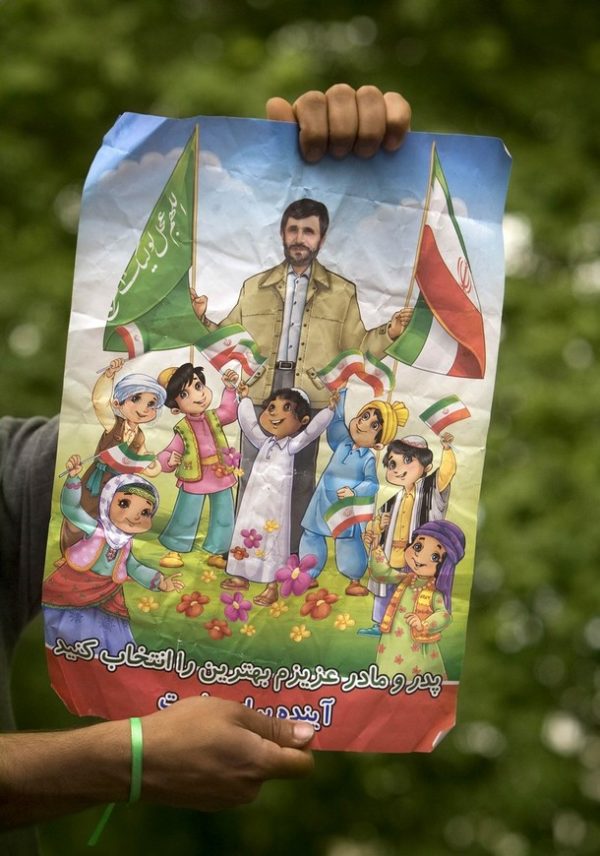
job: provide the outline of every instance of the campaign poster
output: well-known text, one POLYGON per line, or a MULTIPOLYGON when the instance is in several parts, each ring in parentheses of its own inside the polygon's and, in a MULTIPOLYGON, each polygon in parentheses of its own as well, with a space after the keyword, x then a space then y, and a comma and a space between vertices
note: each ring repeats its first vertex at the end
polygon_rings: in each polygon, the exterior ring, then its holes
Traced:
POLYGON ((411 132, 398 153, 306 164, 298 154, 296 126, 257 120, 200 117, 183 121, 125 113, 107 134, 88 174, 82 199, 56 473, 43 593, 47 657, 52 685, 73 713, 113 718, 146 714, 198 694, 226 697, 271 715, 311 722, 319 749, 390 752, 430 751, 453 725, 464 652, 476 538, 478 503, 500 335, 504 280, 502 222, 511 159, 500 139, 411 132))

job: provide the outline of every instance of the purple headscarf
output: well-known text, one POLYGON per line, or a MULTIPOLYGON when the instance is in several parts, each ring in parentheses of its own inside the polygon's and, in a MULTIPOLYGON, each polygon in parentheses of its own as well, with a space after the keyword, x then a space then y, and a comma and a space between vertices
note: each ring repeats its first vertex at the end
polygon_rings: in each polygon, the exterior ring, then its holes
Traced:
POLYGON ((442 594, 447 611, 451 613, 451 594, 456 564, 464 557, 465 547, 465 536, 461 529, 455 524, 447 520, 439 520, 426 523, 414 530, 411 539, 412 544, 418 535, 428 536, 434 538, 445 548, 446 555, 440 567, 436 580, 436 587, 442 594))

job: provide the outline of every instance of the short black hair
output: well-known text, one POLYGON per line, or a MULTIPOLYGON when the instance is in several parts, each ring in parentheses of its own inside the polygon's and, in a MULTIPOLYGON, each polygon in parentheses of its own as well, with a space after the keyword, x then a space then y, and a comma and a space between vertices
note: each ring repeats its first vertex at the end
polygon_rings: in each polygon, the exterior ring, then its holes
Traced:
POLYGON ((308 198, 302 198, 291 203, 285 210, 282 216, 280 230, 283 234, 289 217, 299 220, 312 216, 318 216, 320 227, 321 238, 325 237, 329 224, 329 215, 326 206, 321 202, 308 198))
POLYGON ((289 388, 282 388, 272 392, 269 397, 265 399, 262 406, 263 410, 267 408, 269 404, 279 398, 294 404, 294 411, 299 421, 301 421, 307 416, 311 419, 311 407, 309 401, 299 392, 295 389, 289 388))
POLYGON ((433 463, 433 453, 431 449, 413 446, 403 442, 402 440, 393 440, 387 447, 383 460, 383 466, 387 467, 389 457, 391 453, 407 456, 417 459, 425 469, 433 463))
POLYGON ((169 408, 174 408, 178 407, 176 399, 178 395, 192 383, 195 374, 204 386, 206 382, 204 371, 202 367, 195 367, 190 363, 185 363, 176 369, 167 384, 166 391, 167 395, 166 404, 169 408))

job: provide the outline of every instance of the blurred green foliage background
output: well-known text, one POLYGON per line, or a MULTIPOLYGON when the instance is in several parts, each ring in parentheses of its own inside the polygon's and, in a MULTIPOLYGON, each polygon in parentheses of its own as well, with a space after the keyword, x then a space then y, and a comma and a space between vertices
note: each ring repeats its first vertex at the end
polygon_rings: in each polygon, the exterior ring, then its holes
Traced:
MULTIPOLYGON (((262 116, 267 96, 289 96, 342 81, 400 90, 413 104, 415 129, 502 136, 515 160, 506 221, 507 283, 504 330, 482 496, 481 523, 458 726, 432 756, 369 756, 318 754, 315 777, 305 782, 268 784, 255 805, 213 817, 141 806, 117 811, 96 853, 321 854, 328 856, 433 856, 456 853, 519 856, 600 852, 600 791, 599 546, 600 477, 598 473, 600 241, 600 40, 598 6, 593 0, 494 0, 385 0, 282 3, 275 0, 5 0, 0 3, 0 236, 1 410, 16 415, 53 414, 59 407, 80 192, 88 167, 104 133, 123 110, 178 116, 205 114, 262 116)), ((20 647, 14 684, 18 719, 23 728, 60 727, 74 722, 47 686, 40 622, 36 622, 20 647)), ((45 856, 83 852, 98 810, 46 825, 40 832, 45 856)))

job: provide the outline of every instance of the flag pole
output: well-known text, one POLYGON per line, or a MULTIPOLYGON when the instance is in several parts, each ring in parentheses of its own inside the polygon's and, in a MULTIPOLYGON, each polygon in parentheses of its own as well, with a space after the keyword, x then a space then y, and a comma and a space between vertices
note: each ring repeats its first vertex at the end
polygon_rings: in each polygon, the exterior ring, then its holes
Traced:
MULTIPOLYGON (((431 194, 436 148, 435 140, 431 145, 429 176, 425 201, 411 276, 407 295, 405 301, 404 308, 408 308, 412 295, 416 278, 416 271, 418 263, 426 219, 429 209, 431 194)), ((391 403, 392 396, 395 391, 396 381, 396 376, 398 363, 394 359, 393 371, 394 381, 393 386, 390 386, 387 397, 387 404, 391 403)), ((370 562, 373 549, 372 543, 368 551, 368 563, 367 567, 370 576, 370 562)), ((379 493, 378 488, 375 498, 375 511, 373 522, 377 519, 377 500, 379 493)), ((380 456, 380 450, 376 451, 376 470, 379 470, 380 456)))
MULTIPOLYGON (((195 291, 196 283, 196 259, 197 255, 196 244, 197 219, 198 209, 198 191, 199 169, 199 125, 196 123, 194 132, 195 142, 194 188, 193 201, 192 238, 192 255, 191 278, 191 286, 195 291)), ((190 343, 190 349, 189 362, 194 366, 194 345, 190 343)))
POLYGON ((431 148, 429 178, 427 190, 423 212, 418 239, 411 277, 404 308, 407 308, 411 299, 414 288, 414 284, 416 279, 416 273, 421 247, 425 224, 429 208, 431 195, 433 175, 436 150, 436 145, 434 140, 431 148))

